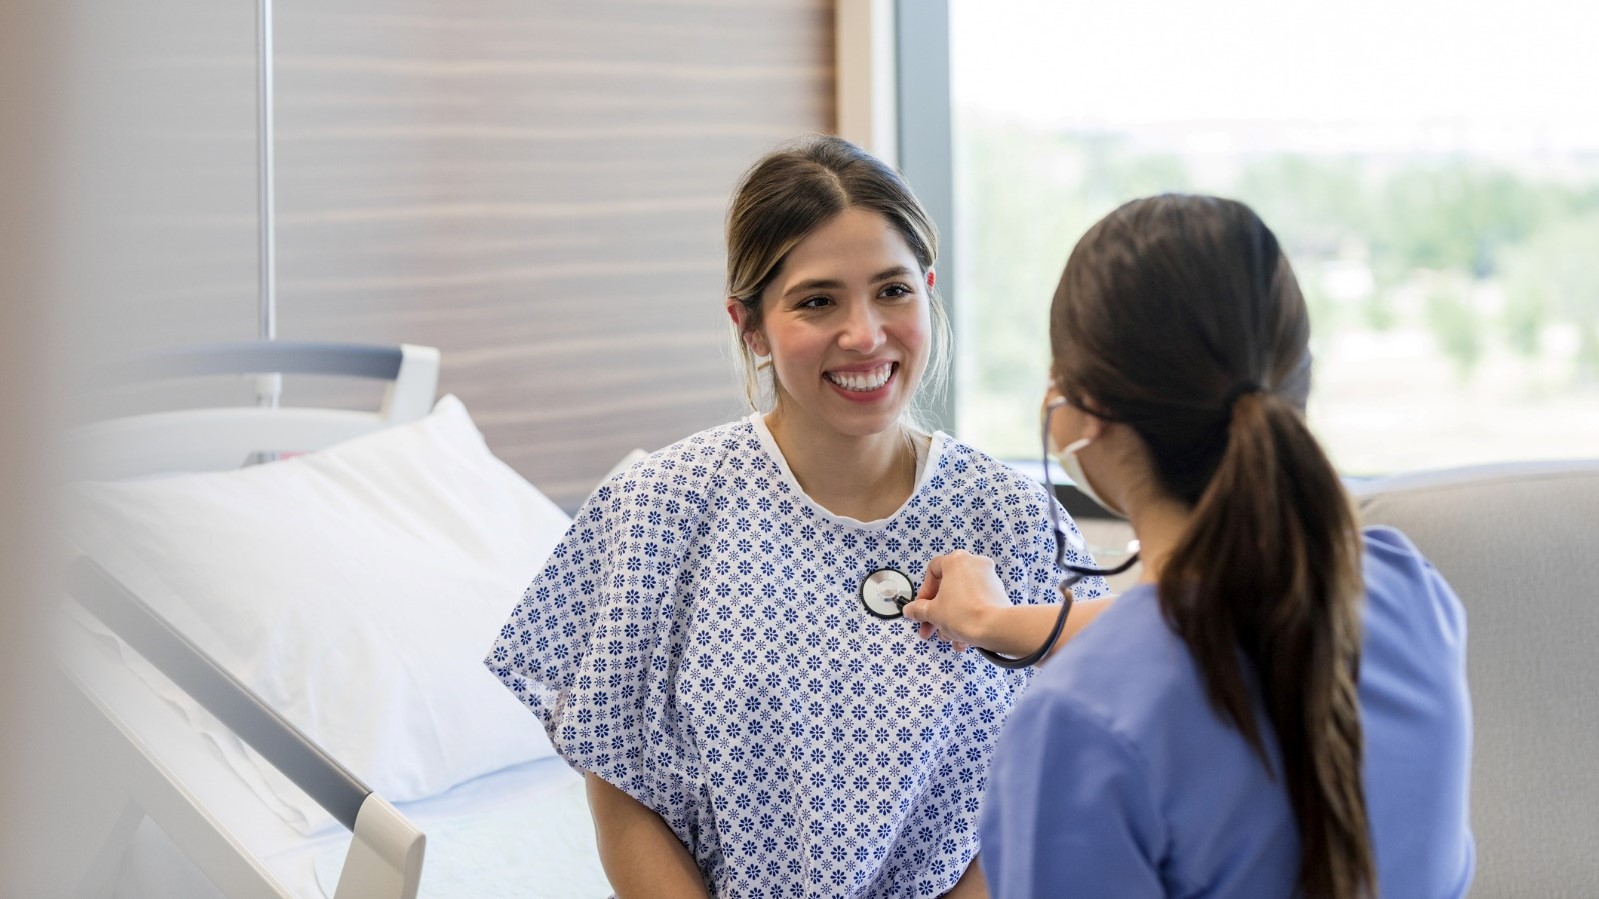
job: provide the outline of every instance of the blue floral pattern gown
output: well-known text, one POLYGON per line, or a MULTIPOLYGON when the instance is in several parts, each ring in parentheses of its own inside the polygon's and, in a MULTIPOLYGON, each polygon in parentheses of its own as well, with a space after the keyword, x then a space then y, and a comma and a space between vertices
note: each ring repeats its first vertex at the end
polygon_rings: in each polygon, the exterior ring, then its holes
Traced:
MULTIPOLYGON (((875 570, 893 567, 918 582, 931 558, 959 548, 989 556, 1014 603, 1054 603, 1064 573, 1054 567, 1045 489, 1013 469, 940 433, 932 437, 914 493, 892 517, 868 523, 832 515, 803 494, 758 414, 692 436, 641 461, 597 489, 501 630, 485 664, 541 719, 560 754, 576 769, 596 773, 659 814, 688 848, 713 895, 727 899, 936 897, 951 889, 978 851, 977 820, 996 737, 1031 673, 1008 671, 943 642, 918 640, 913 621, 870 616, 858 596, 863 579, 875 570)), ((1097 577, 1075 587, 1079 599, 1106 592, 1097 577)), ((1082 545, 1074 524, 1062 513, 1072 544, 1082 545)), ((1068 560, 1087 565, 1088 557, 1069 551, 1068 560)))

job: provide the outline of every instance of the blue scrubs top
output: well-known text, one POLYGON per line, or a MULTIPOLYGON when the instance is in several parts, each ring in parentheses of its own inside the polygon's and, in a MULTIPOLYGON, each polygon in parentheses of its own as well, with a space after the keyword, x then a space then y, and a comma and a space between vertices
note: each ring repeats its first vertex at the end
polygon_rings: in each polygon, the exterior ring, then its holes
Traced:
MULTIPOLYGON (((980 826, 982 864, 993 897, 1274 897, 1294 895, 1300 861, 1299 839, 1286 793, 1239 734, 1213 712, 1190 653, 1165 623, 1153 585, 1131 589, 1044 668, 1013 712, 996 751, 980 826)), ((1365 634, 1359 688, 1366 751, 1364 779, 1381 895, 1393 897, 1464 896, 1474 870, 1474 848, 1467 818, 1471 723, 1465 673, 1465 621, 1462 606, 1445 582, 1400 532, 1379 527, 1365 532, 1365 634)), ((1262 724, 1274 767, 1279 767, 1273 730, 1262 724)))

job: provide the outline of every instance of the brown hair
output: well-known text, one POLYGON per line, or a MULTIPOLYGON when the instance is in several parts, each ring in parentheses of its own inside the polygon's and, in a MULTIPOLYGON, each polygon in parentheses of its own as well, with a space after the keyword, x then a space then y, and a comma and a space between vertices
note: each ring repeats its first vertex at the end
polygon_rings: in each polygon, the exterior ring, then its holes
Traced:
POLYGON ((1362 775, 1363 743, 1357 688, 1361 633, 1360 537, 1354 512, 1335 471, 1302 417, 1309 387, 1308 314, 1296 279, 1273 234, 1247 205, 1211 197, 1167 195, 1127 203, 1092 227, 1072 252, 1052 303, 1051 336, 1056 381, 1067 400, 1134 429, 1147 445, 1164 491, 1192 508, 1191 523, 1159 575, 1162 612, 1194 656, 1213 707, 1270 766, 1251 700, 1254 678, 1281 750, 1282 774, 1301 839, 1300 890, 1310 898, 1370 895, 1376 886, 1362 775))
MULTIPOLYGON (((733 327, 734 356, 742 373, 749 406, 758 409, 763 406, 759 364, 743 338, 762 325, 762 294, 795 246, 846 209, 861 208, 882 215, 907 244, 925 275, 935 264, 938 246, 937 227, 898 172, 855 144, 836 136, 813 135, 779 147, 763 156, 744 175, 733 195, 726 222, 727 264, 727 293, 746 309, 743 331, 733 327)), ((935 338, 926 376, 935 387, 947 376, 948 319, 935 291, 929 291, 935 338)))

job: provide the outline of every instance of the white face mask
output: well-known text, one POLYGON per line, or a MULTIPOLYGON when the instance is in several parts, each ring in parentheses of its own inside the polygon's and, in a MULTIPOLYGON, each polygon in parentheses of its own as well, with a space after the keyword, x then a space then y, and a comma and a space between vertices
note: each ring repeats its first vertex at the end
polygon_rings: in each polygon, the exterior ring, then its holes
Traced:
MULTIPOLYGON (((1092 438, 1083 437, 1056 451, 1055 457, 1069 477, 1083 494, 1116 517, 1125 519, 1126 515, 1119 509, 1107 501, 1093 489, 1078 457, 1078 452, 1092 442, 1092 438)), ((1053 438, 1050 445, 1053 449, 1053 438)))

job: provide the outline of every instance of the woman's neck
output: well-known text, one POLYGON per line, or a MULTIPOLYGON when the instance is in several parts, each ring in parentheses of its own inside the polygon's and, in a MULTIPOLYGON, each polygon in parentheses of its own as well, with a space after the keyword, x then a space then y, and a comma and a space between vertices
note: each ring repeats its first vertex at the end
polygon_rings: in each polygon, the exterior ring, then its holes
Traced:
POLYGON ((1129 509, 1129 519, 1139 543, 1141 567, 1140 583, 1157 583, 1165 563, 1188 528, 1192 515, 1191 508, 1171 498, 1159 497, 1136 503, 1135 507, 1129 509))
POLYGON ((916 450, 908 430, 898 426, 877 434, 857 437, 808 426, 777 409, 765 416, 766 425, 800 487, 814 502, 835 515, 869 522, 892 516, 914 492, 916 477, 916 450))

